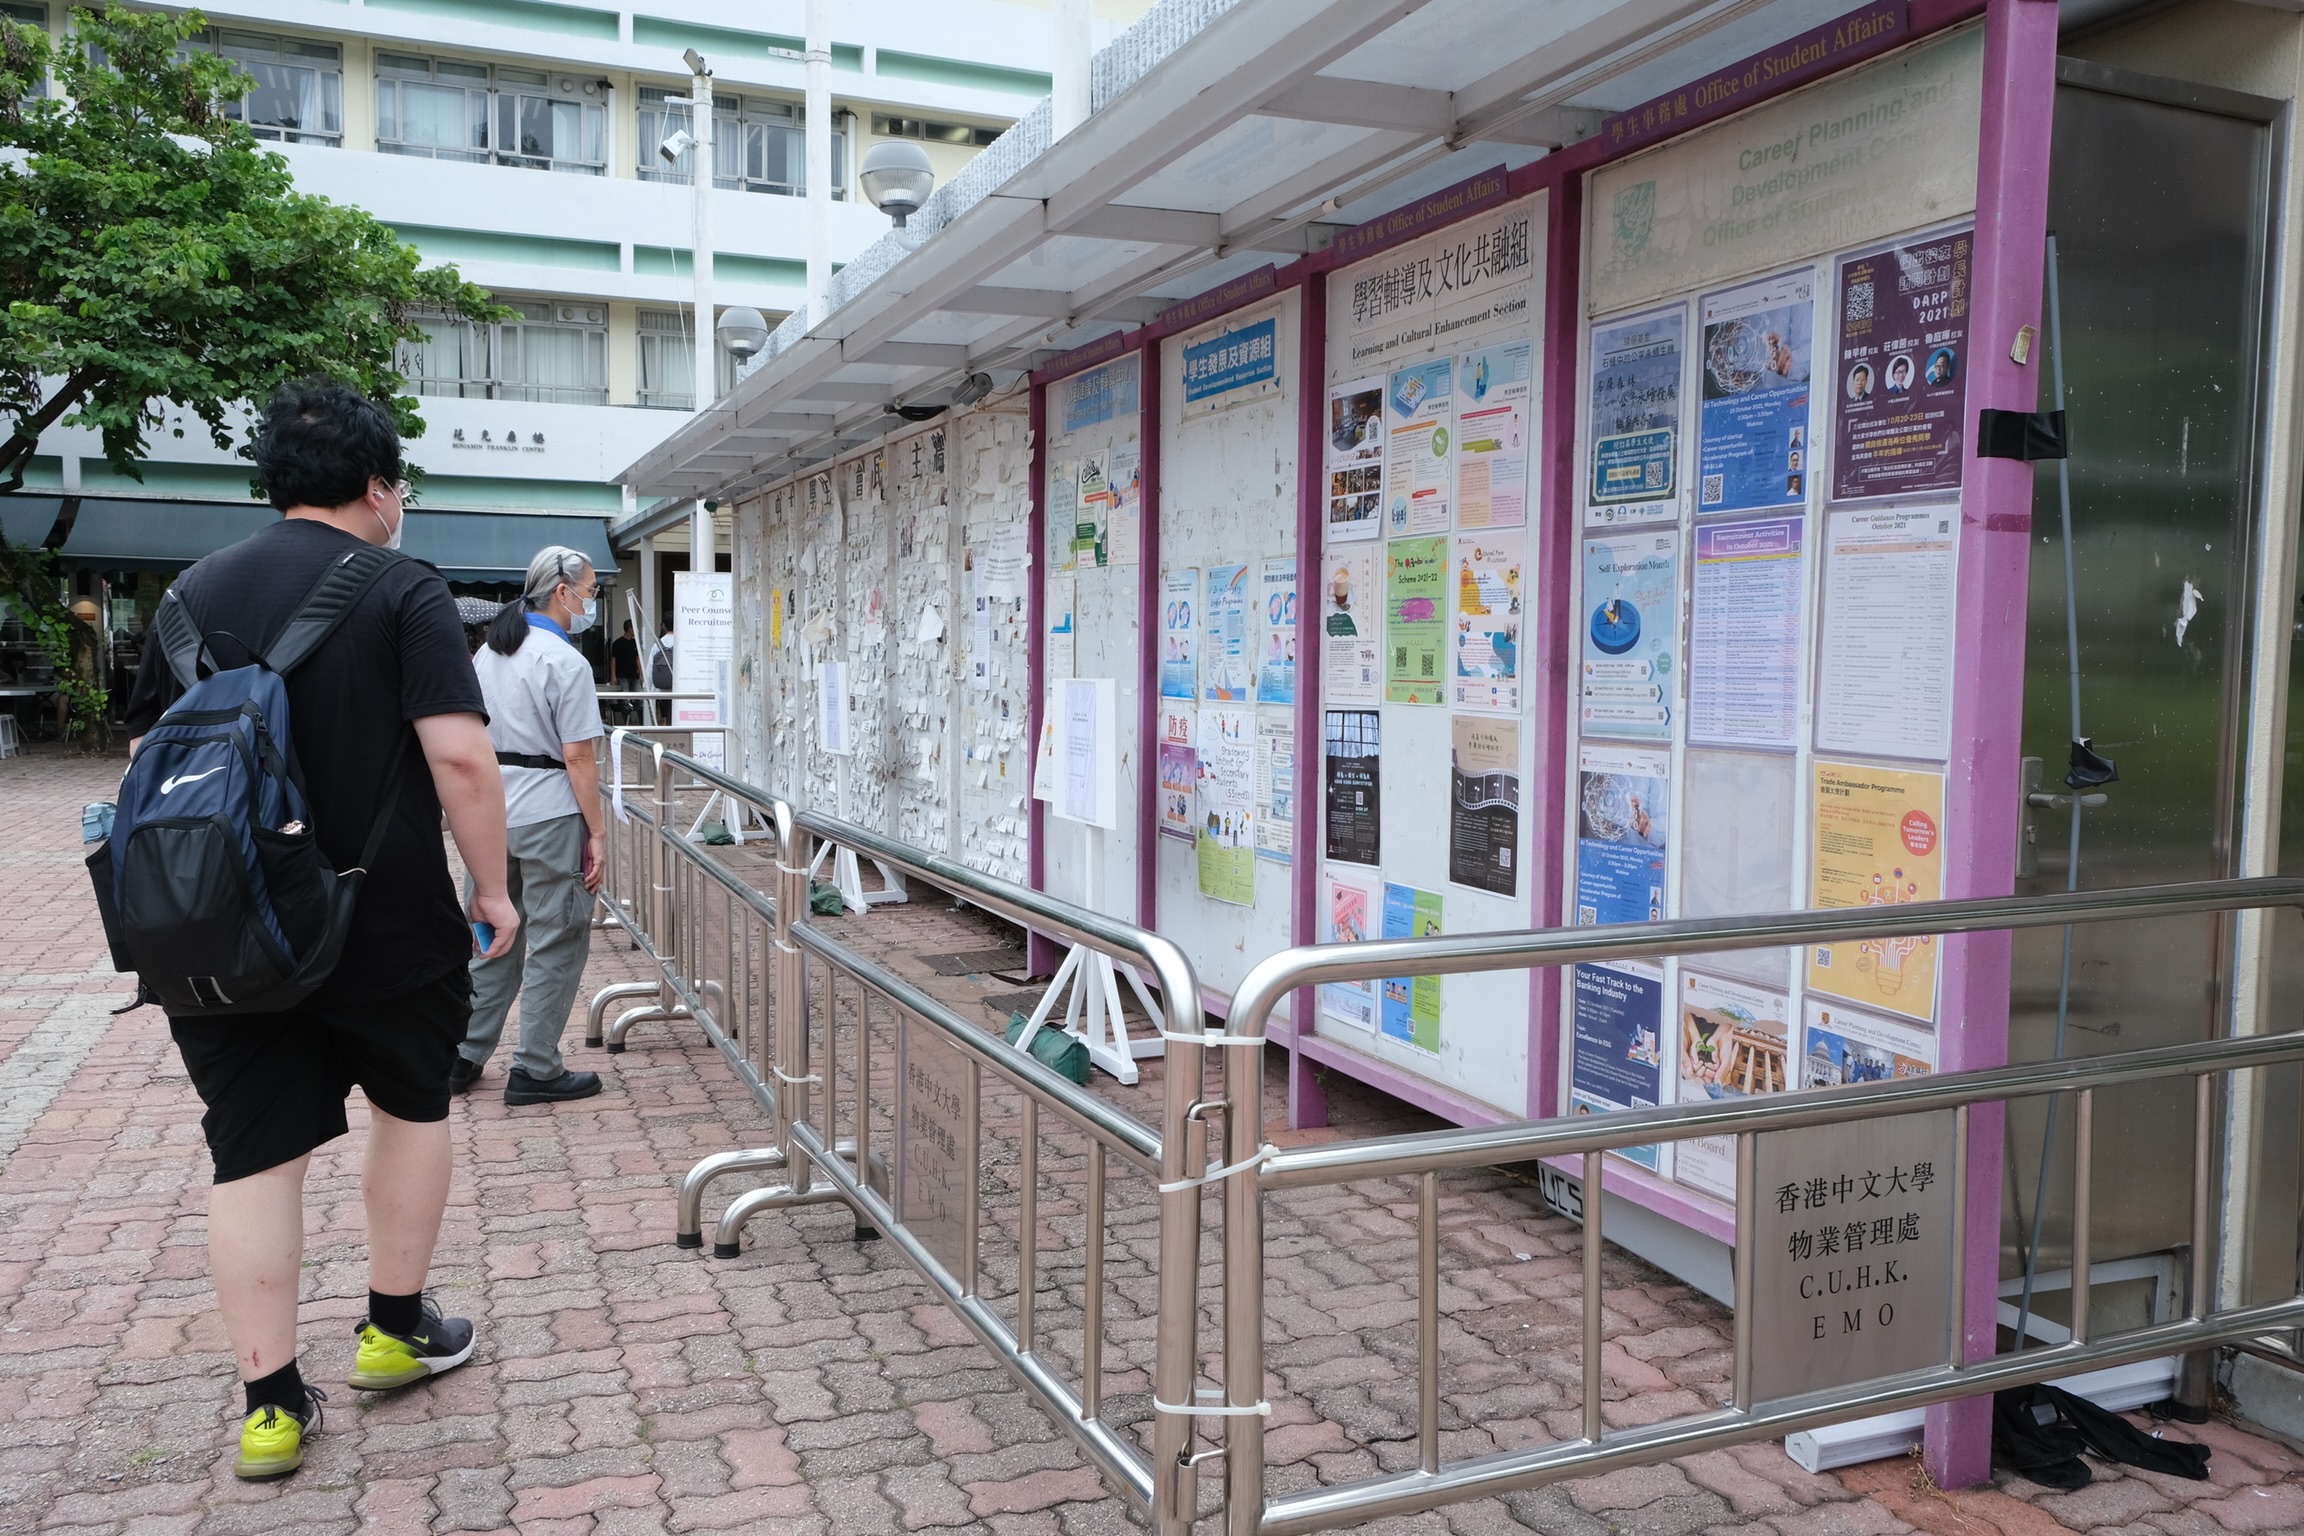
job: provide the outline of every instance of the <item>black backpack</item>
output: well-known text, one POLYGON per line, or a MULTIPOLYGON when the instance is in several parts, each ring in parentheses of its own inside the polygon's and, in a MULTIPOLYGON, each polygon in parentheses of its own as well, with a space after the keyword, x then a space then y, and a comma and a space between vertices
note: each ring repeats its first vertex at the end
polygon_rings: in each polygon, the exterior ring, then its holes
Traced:
POLYGON ((670 692, 674 686, 674 671, 670 652, 660 640, 652 649, 652 661, 650 683, 652 690, 660 692, 670 692))
POLYGON ((247 666, 198 675, 206 643, 174 589, 165 596, 154 621, 168 666, 186 690, 145 736, 122 782, 111 836, 87 860, 116 968, 139 974, 141 1000, 160 1002, 174 1018, 277 1012, 294 1007, 325 981, 340 957, 364 875, 378 853, 397 801, 405 733, 387 770, 388 789, 356 869, 336 872, 319 846, 291 735, 285 677, 320 646, 382 574, 404 556, 366 545, 331 562, 263 657, 247 666))

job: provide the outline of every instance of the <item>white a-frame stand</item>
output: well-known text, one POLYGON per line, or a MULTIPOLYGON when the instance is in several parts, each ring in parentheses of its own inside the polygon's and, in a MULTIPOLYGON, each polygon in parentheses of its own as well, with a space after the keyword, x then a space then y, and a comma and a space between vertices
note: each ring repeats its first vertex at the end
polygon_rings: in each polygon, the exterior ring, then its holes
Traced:
MULTIPOLYGON (((908 894, 902 873, 883 862, 874 860, 883 882, 882 889, 868 892, 861 887, 859 860, 851 848, 826 842, 819 845, 809 873, 813 881, 829 857, 833 867, 833 882, 849 912, 861 914, 870 906, 908 901, 908 894)), ((837 816, 844 821, 849 819, 849 758, 840 755, 835 760, 837 816)))
MULTIPOLYGON (((1028 1052, 1039 1031, 1048 1023, 1059 999, 1068 996, 1061 1030, 1085 1043, 1091 1061, 1124 1084, 1135 1084, 1139 1078, 1135 1060, 1164 1054, 1163 1013, 1135 971, 1116 966, 1111 957, 1086 945, 1073 944, 1018 1040, 1017 1048, 1028 1052), (1126 1028, 1117 983, 1122 974, 1152 1022, 1152 1034, 1133 1039, 1126 1028)), ((1084 823, 1083 904, 1096 910, 1102 894, 1102 850, 1104 828, 1084 823)))

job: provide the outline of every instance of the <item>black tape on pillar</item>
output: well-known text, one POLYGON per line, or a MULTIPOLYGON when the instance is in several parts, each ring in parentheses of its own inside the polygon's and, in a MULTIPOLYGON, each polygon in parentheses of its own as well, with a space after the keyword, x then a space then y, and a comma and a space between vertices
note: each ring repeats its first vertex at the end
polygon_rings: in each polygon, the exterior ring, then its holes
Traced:
POLYGON ((1984 408, 1978 413, 1978 456, 2026 461, 2062 459, 2068 457, 2065 411, 2021 412, 1984 408))

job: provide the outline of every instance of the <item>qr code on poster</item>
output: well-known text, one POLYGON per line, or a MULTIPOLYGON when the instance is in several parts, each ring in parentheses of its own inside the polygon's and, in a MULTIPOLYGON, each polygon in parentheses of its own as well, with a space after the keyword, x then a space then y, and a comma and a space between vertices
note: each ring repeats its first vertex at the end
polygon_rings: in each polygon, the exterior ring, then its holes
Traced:
POLYGON ((1874 313, 1874 285, 1871 281, 1851 282, 1845 291, 1844 310, 1844 321, 1870 320, 1874 313))
POLYGON ((1701 499, 1703 504, 1708 505, 1718 504, 1724 500, 1724 474, 1710 474, 1702 477, 1701 486, 1701 499))
POLYGON ((1644 489, 1660 490, 1665 482, 1666 466, 1661 462, 1651 462, 1644 469, 1644 489))
POLYGON ((1595 906, 1585 905, 1578 905, 1578 926, 1597 926, 1597 911, 1595 906))

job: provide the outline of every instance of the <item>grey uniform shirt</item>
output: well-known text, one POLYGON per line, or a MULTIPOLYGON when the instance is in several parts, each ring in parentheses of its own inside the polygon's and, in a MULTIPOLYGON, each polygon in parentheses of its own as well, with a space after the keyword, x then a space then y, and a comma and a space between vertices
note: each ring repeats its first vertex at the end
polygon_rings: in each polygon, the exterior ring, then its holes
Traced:
MULTIPOLYGON (((484 644, 473 659, 489 715, 488 733, 496 751, 564 758, 563 744, 590 741, 606 734, 590 664, 555 625, 532 623, 526 642, 509 658, 484 644)), ((517 827, 581 813, 566 772, 507 765, 501 768, 506 794, 508 827, 517 827)))

